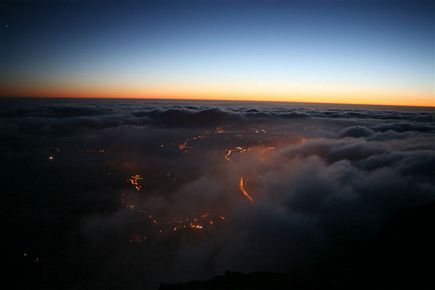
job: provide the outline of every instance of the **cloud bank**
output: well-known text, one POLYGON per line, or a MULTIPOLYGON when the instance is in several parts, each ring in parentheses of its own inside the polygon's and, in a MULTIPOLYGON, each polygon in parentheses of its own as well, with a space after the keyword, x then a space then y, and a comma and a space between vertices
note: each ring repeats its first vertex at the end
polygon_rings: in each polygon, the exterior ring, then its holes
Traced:
POLYGON ((385 228, 398 213, 431 205, 435 199, 435 112, 430 109, 417 111, 398 108, 343 106, 244 103, 117 101, 2 100, 0 104, 0 152, 4 210, 8 246, 12 272, 29 278, 15 281, 17 286, 45 289, 157 289, 160 284, 209 278, 227 271, 251 272, 266 271, 299 274, 315 273, 346 255, 362 252, 361 245, 375 241, 385 234, 385 228))

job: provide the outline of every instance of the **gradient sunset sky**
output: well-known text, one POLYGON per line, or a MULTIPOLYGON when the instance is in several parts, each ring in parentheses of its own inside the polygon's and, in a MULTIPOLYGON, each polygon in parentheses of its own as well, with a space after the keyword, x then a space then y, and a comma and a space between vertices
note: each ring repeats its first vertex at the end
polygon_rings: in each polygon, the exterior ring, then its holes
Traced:
POLYGON ((205 1, 24 1, 0 1, 0 96, 7 97, 42 96, 52 97, 173 98, 317 102, 434 106, 434 64, 435 14, 431 1, 205 1))

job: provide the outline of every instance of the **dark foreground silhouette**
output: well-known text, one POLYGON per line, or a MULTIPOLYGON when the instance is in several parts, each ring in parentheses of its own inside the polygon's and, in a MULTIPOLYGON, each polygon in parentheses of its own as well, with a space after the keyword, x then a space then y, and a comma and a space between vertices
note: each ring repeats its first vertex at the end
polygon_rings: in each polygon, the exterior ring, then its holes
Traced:
POLYGON ((227 272, 222 276, 218 276, 206 281, 193 281, 176 284, 162 284, 159 290, 203 290, 286 289, 301 289, 305 290, 324 289, 435 289, 435 280, 433 273, 435 262, 435 237, 433 233, 435 220, 435 203, 415 209, 397 212, 376 238, 369 242, 344 250, 341 255, 333 260, 321 265, 311 272, 295 275, 280 273, 260 272, 247 274, 232 272, 227 272))

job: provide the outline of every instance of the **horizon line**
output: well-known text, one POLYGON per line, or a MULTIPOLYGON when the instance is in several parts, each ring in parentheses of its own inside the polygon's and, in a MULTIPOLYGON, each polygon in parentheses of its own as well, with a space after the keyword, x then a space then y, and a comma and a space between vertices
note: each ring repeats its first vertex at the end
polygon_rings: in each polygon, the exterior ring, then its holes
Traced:
POLYGON ((103 99, 112 100, 139 100, 162 101, 209 101, 232 102, 247 102, 270 103, 286 103, 309 104, 332 105, 350 105, 371 106, 376 107, 374 106, 393 107, 428 108, 435 109, 435 104, 431 106, 423 105, 408 105, 386 104, 362 103, 344 103, 324 102, 297 101, 275 100, 268 100, 246 99, 235 99, 227 100, 229 99, 211 98, 176 98, 166 97, 162 98, 144 97, 98 97, 94 96, 90 97, 70 96, 8 96, 0 95, 0 99, 59 99, 96 99, 105 100, 103 99))

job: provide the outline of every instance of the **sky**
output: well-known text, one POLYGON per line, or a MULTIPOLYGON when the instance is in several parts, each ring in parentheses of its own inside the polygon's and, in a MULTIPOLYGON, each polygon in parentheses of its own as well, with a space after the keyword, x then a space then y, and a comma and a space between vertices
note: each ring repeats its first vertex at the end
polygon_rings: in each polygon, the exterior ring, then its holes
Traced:
POLYGON ((435 106, 434 91, 434 48, 435 28, 434 5, 426 1, 195 1, 0 1, 0 97, 88 97, 204 99, 279 101, 435 106))

